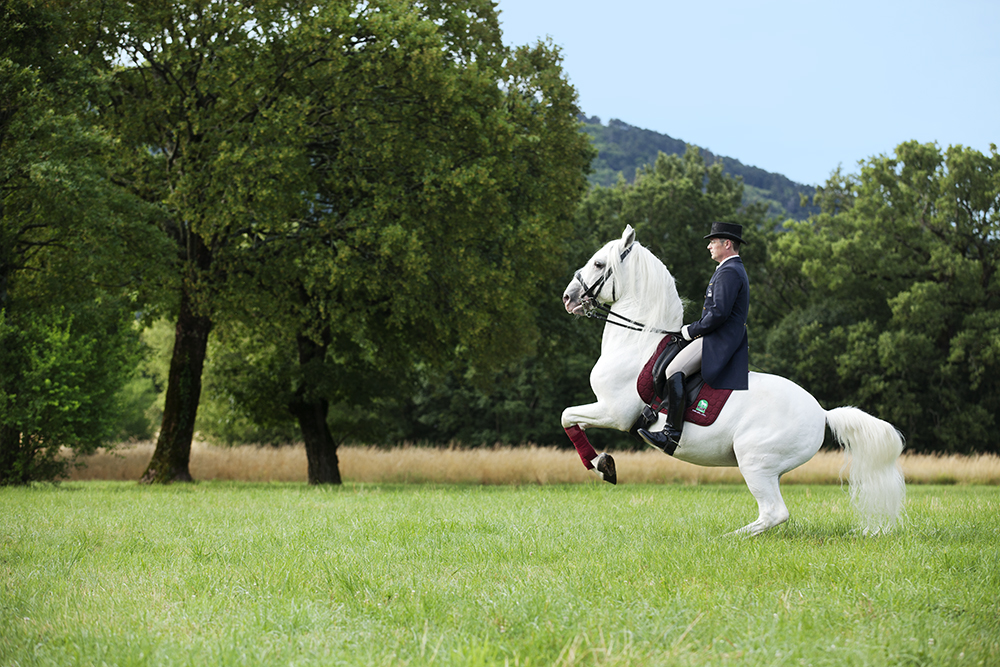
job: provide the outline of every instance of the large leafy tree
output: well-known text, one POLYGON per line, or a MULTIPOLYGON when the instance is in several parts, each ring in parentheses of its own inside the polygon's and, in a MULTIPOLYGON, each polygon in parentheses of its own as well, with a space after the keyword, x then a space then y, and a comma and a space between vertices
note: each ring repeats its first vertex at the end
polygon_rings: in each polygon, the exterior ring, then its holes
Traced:
POLYGON ((138 349, 131 304, 146 270, 129 259, 140 248, 148 248, 156 242, 140 232, 140 221, 151 213, 110 181, 107 166, 113 154, 113 142, 96 126, 92 108, 86 104, 85 89, 96 84, 79 55, 62 48, 72 25, 66 14, 47 4, 16 0, 0 3, 0 295, 0 484, 53 478, 64 472, 69 461, 58 454, 63 446, 84 453, 106 442, 114 433, 117 395, 135 364, 138 349))
POLYGON ((387 3, 368 6, 339 27, 340 48, 303 79, 310 104, 308 147, 316 189, 307 214, 289 232, 262 238, 246 258, 239 281, 258 286, 267 326, 250 310, 230 340, 241 349, 224 367, 230 393, 248 413, 277 420, 294 416, 306 443, 310 482, 339 482, 336 445, 351 435, 382 437, 400 427, 398 394, 412 392, 415 376, 440 378, 441 369, 458 367, 482 376, 530 350, 537 337, 535 313, 539 291, 561 267, 561 247, 576 202, 583 190, 591 153, 578 128, 575 92, 562 75, 557 51, 544 44, 509 51, 502 44, 495 11, 489 2, 387 3), (237 364, 238 358, 255 358, 257 364, 237 364), (272 351, 250 356, 251 349, 272 351))
POLYGON ((214 323, 225 316, 227 277, 235 258, 261 235, 291 225, 303 208, 302 193, 309 190, 303 176, 307 163, 300 138, 307 110, 303 100, 293 93, 305 69, 317 61, 317 35, 310 34, 313 4, 262 1, 251 3, 194 2, 190 3, 106 2, 89 14, 81 45, 96 44, 95 58, 107 73, 109 94, 99 99, 103 120, 121 141, 120 181, 163 212, 156 229, 172 241, 172 251, 149 260, 169 264, 173 279, 154 305, 173 316, 176 326, 162 421, 156 449, 143 481, 190 480, 188 465, 208 338, 214 323))
POLYGON ((958 146, 941 149, 937 145, 908 142, 897 147, 894 154, 875 157, 862 164, 859 175, 845 176, 837 172, 817 195, 824 212, 806 222, 790 224, 788 231, 773 238, 774 292, 789 310, 771 331, 768 342, 768 360, 775 370, 795 378, 829 404, 850 403, 865 407, 902 428, 912 450, 965 452, 998 450, 996 414, 1000 411, 1000 336, 1000 271, 1000 159, 994 147, 989 155, 958 146))

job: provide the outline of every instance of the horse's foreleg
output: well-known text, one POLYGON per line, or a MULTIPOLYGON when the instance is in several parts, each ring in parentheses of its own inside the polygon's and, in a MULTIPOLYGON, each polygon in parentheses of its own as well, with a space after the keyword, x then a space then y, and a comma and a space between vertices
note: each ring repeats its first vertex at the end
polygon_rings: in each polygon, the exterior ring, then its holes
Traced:
POLYGON ((597 417, 598 412, 594 409, 600 405, 595 403, 587 406, 579 406, 568 408, 564 411, 562 418, 562 425, 586 468, 593 471, 603 480, 613 484, 617 483, 616 467, 613 458, 607 453, 598 454, 589 441, 584 430, 586 426, 607 427, 611 425, 611 421, 597 417))
POLYGON ((593 469, 595 460, 599 456, 590 443, 583 429, 577 425, 563 428, 564 429, 578 453, 584 465, 588 469, 593 469))
POLYGON ((576 424, 565 429, 586 468, 595 472, 599 478, 612 484, 617 484, 616 467, 613 458, 607 452, 598 454, 591 445, 583 429, 576 424))
MULTIPOLYGON (((606 405, 600 402, 596 402, 591 404, 568 407, 562 412, 562 427, 567 428, 577 425, 584 429, 591 428, 602 428, 621 429, 620 418, 611 412, 606 405)), ((630 424, 625 426, 626 431, 630 424)))

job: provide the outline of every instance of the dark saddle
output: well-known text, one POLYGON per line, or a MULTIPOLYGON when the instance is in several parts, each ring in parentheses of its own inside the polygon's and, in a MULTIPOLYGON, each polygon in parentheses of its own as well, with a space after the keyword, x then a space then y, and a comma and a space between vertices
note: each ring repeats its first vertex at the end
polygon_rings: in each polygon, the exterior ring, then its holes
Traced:
MULTIPOLYGON (((642 442, 636 431, 641 428, 647 428, 655 422, 661 412, 666 412, 665 398, 666 384, 665 369, 674 358, 688 343, 678 334, 670 333, 663 338, 637 378, 637 390, 641 399, 646 405, 629 432, 633 437, 642 442)), ((705 382, 700 372, 685 379, 686 402, 689 407, 685 412, 684 421, 706 426, 714 422, 732 391, 715 389, 705 382)))

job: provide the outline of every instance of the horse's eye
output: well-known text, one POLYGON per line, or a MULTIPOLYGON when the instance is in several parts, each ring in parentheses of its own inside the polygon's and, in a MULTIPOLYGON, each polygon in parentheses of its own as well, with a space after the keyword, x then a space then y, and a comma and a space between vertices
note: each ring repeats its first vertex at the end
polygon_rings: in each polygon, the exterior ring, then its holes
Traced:
POLYGON ((603 270, 605 265, 603 262, 599 261, 595 261, 594 265, 596 269, 601 270, 603 270))

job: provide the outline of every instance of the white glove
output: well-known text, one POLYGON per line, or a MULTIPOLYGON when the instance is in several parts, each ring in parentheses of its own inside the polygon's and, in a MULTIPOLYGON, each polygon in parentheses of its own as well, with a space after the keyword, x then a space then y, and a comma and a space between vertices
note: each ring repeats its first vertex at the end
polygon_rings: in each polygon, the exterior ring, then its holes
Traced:
POLYGON ((692 341, 693 339, 688 330, 689 325, 684 325, 681 330, 682 337, 687 341, 692 341))

